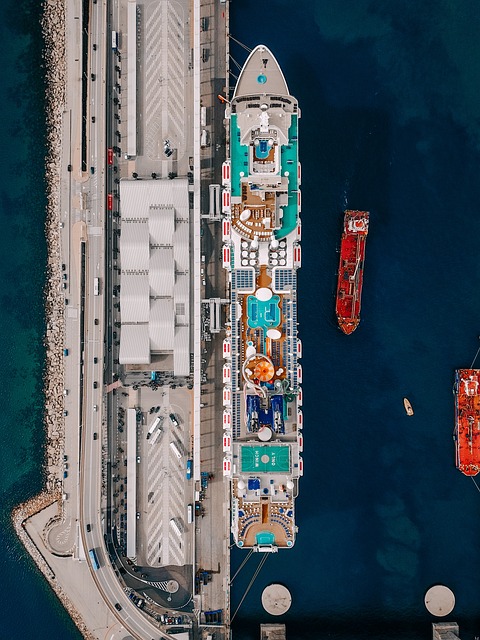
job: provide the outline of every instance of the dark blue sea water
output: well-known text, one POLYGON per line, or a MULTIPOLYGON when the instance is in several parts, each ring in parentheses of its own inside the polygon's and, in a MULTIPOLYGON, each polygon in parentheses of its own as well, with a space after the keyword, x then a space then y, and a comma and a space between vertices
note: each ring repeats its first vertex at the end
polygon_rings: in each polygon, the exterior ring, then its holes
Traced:
MULTIPOLYGON (((260 593, 269 582, 280 581, 290 588, 294 603, 285 618, 289 640, 429 639, 432 619, 423 606, 425 589, 440 581, 455 590, 456 608, 449 618, 460 622, 463 640, 480 636, 480 496, 473 483, 454 469, 452 375, 455 367, 469 366, 479 345, 480 329, 480 186, 480 80, 479 9, 476 0, 262 0, 232 1, 232 34, 250 47, 264 41, 278 57, 292 93, 298 97, 303 113, 300 136, 303 171, 303 266, 300 278, 300 318, 304 352, 305 471, 297 511, 300 530, 294 550, 270 557, 235 618, 235 640, 257 639, 259 622, 273 621, 261 608, 260 593), (371 210, 361 325, 355 334, 346 338, 336 329, 333 310, 342 211, 346 207, 371 210), (407 419, 401 402, 405 394, 412 400, 416 416, 407 419)), ((44 112, 38 0, 4 0, 0 5, 2 48, 0 117, 2 137, 0 196, 0 387, 3 391, 0 415, 0 640, 31 638, 39 640, 77 639, 81 637, 18 543, 9 522, 12 505, 37 492, 42 485, 42 385, 44 317, 42 307, 45 256, 43 160, 44 112)), ((236 608, 258 560, 252 557, 234 584, 232 613, 236 608)), ((233 56, 242 63, 246 53, 232 46, 233 56)), ((232 562, 237 566, 245 556, 235 552, 232 562)))
POLYGON ((0 125, 2 148, 0 159, 0 385, 1 392, 0 432, 0 639, 72 640, 81 637, 54 595, 23 550, 12 529, 10 515, 13 506, 41 490, 44 436, 42 415, 43 409, 42 389, 44 320, 42 295, 45 278, 46 249, 44 233, 45 205, 44 165, 45 161, 44 135, 45 131, 43 75, 41 65, 40 1, 36 0, 4 0, 0 4, 0 40, 2 44, 2 63, 0 67, 0 125))
MULTIPOLYGON (((446 583, 456 594, 456 608, 449 618, 461 624, 462 640, 480 636, 479 586, 480 560, 480 495, 473 483, 454 468, 452 374, 455 367, 470 365, 479 345, 480 325, 479 268, 480 230, 480 92, 479 6, 471 1, 347 0, 278 0, 265 3, 247 0, 232 3, 232 35, 250 47, 262 42, 272 48, 303 111, 299 134, 302 171, 303 266, 299 280, 299 322, 303 341, 305 468, 297 510, 299 533, 295 549, 269 558, 233 623, 237 640, 258 638, 258 622, 275 620, 262 612, 260 593, 272 580, 282 582, 292 590, 293 606, 281 621, 286 622, 288 640, 430 638, 432 618, 423 605, 424 592, 435 583, 446 583), (336 329, 334 318, 334 291, 343 208, 370 209, 371 223, 367 247, 361 327, 349 338, 336 329), (416 414, 408 419, 402 404, 403 395, 411 398, 416 414)), ((233 613, 259 560, 253 557, 234 584, 233 613)), ((232 56, 243 62, 246 53, 232 45, 232 56)), ((238 565, 244 555, 233 553, 233 564, 238 565)))

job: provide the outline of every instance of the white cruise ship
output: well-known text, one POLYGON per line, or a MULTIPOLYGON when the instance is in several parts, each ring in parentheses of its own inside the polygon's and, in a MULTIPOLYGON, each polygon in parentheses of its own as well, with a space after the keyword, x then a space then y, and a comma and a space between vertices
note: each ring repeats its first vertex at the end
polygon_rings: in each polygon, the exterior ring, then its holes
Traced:
POLYGON ((251 52, 241 72, 231 101, 225 109, 229 124, 229 159, 223 164, 223 267, 228 270, 231 300, 229 321, 223 350, 225 361, 223 369, 224 401, 223 473, 230 479, 232 494, 232 533, 237 546, 258 551, 274 552, 293 547, 296 538, 295 505, 300 477, 303 473, 302 453, 303 445, 302 393, 301 343, 297 334, 297 270, 301 264, 300 182, 301 174, 298 152, 298 121, 300 113, 296 99, 290 95, 282 72, 274 56, 266 46, 260 45, 251 52))

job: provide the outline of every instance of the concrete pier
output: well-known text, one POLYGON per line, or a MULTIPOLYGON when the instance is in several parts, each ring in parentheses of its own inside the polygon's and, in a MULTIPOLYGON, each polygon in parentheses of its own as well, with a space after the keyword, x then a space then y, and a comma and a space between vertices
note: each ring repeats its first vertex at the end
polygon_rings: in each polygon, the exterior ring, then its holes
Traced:
POLYGON ((286 628, 284 624, 260 624, 260 640, 286 640, 286 628))
POLYGON ((459 627, 457 623, 453 622, 443 622, 439 623, 432 623, 433 640, 460 640, 459 627))

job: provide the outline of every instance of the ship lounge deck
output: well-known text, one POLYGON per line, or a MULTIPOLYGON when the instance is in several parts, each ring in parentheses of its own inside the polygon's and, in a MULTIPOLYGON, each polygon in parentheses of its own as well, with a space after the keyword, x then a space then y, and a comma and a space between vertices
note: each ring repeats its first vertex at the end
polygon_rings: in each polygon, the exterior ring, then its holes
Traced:
POLYGON ((288 547, 293 545, 294 537, 294 519, 293 500, 292 496, 284 491, 280 497, 272 496, 249 496, 247 491, 239 496, 238 482, 234 480, 234 490, 237 497, 238 523, 238 530, 236 534, 237 541, 243 543, 239 546, 252 547, 258 542, 257 537, 267 533, 274 537, 273 544, 279 547, 288 547))

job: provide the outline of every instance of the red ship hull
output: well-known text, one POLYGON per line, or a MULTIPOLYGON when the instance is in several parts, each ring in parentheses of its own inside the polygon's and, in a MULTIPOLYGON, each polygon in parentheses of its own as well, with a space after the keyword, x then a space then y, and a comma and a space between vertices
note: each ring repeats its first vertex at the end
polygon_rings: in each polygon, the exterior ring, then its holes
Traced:
POLYGON ((467 476, 476 476, 480 470, 480 370, 474 369, 460 369, 455 372, 455 428, 456 450, 456 467, 467 476))
POLYGON ((346 334, 351 334, 357 327, 360 321, 361 296, 363 283, 363 272, 366 242, 368 232, 369 216, 368 212, 350 210, 345 212, 344 221, 344 229, 341 242, 336 301, 336 314, 340 329, 346 334))

